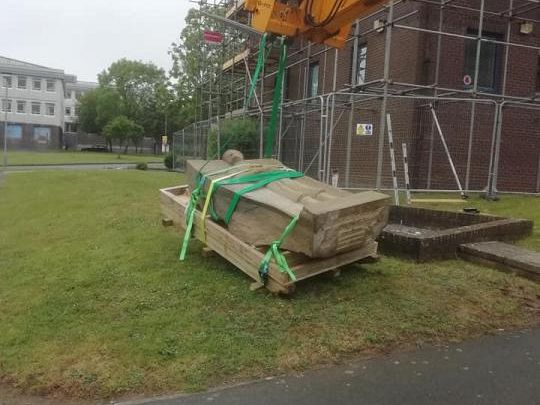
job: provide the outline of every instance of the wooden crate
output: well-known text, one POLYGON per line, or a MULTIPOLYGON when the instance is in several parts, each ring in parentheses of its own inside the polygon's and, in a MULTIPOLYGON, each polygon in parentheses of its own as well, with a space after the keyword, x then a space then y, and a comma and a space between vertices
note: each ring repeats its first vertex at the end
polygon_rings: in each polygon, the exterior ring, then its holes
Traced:
MULTIPOLYGON (((273 260, 270 265, 268 281, 265 285, 267 289, 275 293, 288 294, 294 292, 296 283, 311 277, 328 272, 339 272, 341 267, 364 259, 377 257, 377 244, 374 240, 361 248, 329 258, 321 259, 312 259, 306 256, 291 252, 284 252, 290 267, 298 279, 294 283, 286 273, 281 273, 273 260)), ((258 271, 259 265, 265 252, 255 247, 245 243, 233 235, 225 228, 207 216, 205 222, 206 246, 227 260, 252 278, 254 282, 253 287, 261 286, 258 271)), ((185 217, 186 209, 189 203, 190 195, 188 185, 160 189, 161 208, 165 224, 172 224, 180 229, 185 229, 186 223, 185 217)), ((196 210, 193 229, 194 237, 201 240, 201 212, 196 210)))

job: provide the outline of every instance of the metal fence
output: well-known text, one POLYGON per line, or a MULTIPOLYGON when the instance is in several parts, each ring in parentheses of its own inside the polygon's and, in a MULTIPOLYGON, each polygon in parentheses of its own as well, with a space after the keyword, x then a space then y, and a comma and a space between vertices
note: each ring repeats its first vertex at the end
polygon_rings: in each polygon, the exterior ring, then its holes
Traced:
MULTIPOLYGON (((327 183, 336 182, 340 187, 352 189, 391 189, 395 173, 399 189, 405 189, 404 152, 407 151, 408 171, 412 190, 467 191, 488 191, 494 194, 498 191, 540 192, 540 128, 538 124, 540 105, 514 102, 497 102, 491 99, 452 98, 410 95, 382 95, 336 92, 310 99, 286 103, 282 106, 273 155, 289 166, 327 183), (392 125, 393 145, 396 169, 393 173, 388 132, 388 118, 392 125)), ((193 124, 174 135, 174 148, 179 168, 187 158, 217 158, 208 154, 208 136, 210 127, 218 134, 223 118, 193 124)), ((263 113, 262 128, 268 123, 268 116, 263 113)))

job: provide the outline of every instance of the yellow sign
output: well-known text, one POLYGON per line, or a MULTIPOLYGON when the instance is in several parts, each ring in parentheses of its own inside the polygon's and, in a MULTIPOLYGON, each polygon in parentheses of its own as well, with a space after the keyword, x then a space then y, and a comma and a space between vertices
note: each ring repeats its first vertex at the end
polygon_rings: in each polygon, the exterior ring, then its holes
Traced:
POLYGON ((167 136, 163 136, 161 137, 162 139, 162 144, 166 145, 168 141, 168 137, 167 136))
POLYGON ((357 124, 356 133, 356 135, 361 136, 372 136, 373 134, 373 125, 371 124, 357 124))

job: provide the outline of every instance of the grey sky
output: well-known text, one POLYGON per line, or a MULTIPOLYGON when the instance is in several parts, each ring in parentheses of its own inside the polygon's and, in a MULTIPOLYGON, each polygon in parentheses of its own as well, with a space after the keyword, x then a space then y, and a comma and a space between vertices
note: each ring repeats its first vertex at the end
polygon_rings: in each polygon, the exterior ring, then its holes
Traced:
POLYGON ((0 55, 64 70, 66 73, 75 74, 79 80, 96 81, 96 75, 116 60, 122 57, 152 62, 168 70, 171 64, 171 60, 167 52, 171 43, 177 39, 184 24, 184 19, 188 9, 194 5, 187 0, 11 0, 1 0, 0 37, 0 55))

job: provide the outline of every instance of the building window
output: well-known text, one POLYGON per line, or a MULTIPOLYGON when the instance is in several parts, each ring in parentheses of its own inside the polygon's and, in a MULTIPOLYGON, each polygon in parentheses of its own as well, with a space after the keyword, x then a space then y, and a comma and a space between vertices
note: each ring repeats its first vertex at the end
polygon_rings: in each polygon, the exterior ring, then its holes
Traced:
POLYGON ((77 107, 74 106, 72 109, 72 114, 73 116, 77 116, 77 107))
POLYGON ((22 126, 20 125, 12 124, 8 124, 7 129, 7 139, 9 139, 12 141, 21 141, 22 139, 22 126))
POLYGON ((49 92, 54 92, 55 90, 55 80, 48 79, 47 81, 46 79, 46 90, 49 92))
POLYGON ((71 116, 71 107, 65 107, 65 115, 67 116, 71 116))
POLYGON ((45 106, 45 114, 49 116, 54 116, 55 114, 55 104, 53 103, 46 103, 45 106))
POLYGON ((10 76, 3 76, 2 88, 3 87, 12 88, 12 77, 10 76))
POLYGON ((2 111, 5 112, 11 112, 12 110, 12 104, 11 100, 7 99, 2 99, 2 111))
POLYGON ((75 94, 75 96, 76 100, 80 100, 80 99, 83 95, 84 93, 80 91, 76 91, 75 94))
POLYGON ((18 100, 17 103, 17 113, 23 114, 26 113, 26 101, 18 100))
POLYGON ((51 132, 50 128, 46 127, 34 127, 34 131, 33 135, 34 141, 35 142, 39 144, 48 144, 50 140, 51 132))
POLYGON ((41 79, 37 78, 34 78, 32 81, 32 89, 37 91, 41 91, 41 79))
POLYGON ((358 43, 356 50, 356 66, 353 67, 353 77, 352 79, 353 85, 363 85, 366 81, 367 57, 367 43, 358 43))
POLYGON ((70 90, 66 90, 66 99, 71 99, 72 97, 72 91, 70 90))
POLYGON ((308 94, 308 98, 312 98, 317 96, 318 94, 319 78, 319 63, 317 62, 309 65, 309 71, 308 94))
MULTIPOLYGON (((481 45, 478 78, 478 89, 486 91, 497 91, 499 86, 501 63, 501 46, 495 43, 483 41, 481 45)), ((471 40, 467 40, 465 46, 465 75, 469 75, 474 81, 477 49, 477 41, 471 40)), ((494 33, 483 32, 482 38, 500 41, 502 39, 502 35, 494 33)), ((477 36, 478 31, 476 30, 468 30, 467 35, 477 36)), ((475 84, 473 83, 468 87, 471 87, 475 84)))
POLYGON ((35 115, 37 115, 41 114, 41 103, 37 102, 32 102, 31 105, 31 113, 35 115))
POLYGON ((73 123, 65 123, 65 132, 69 133, 73 133, 77 132, 77 124, 73 123))
POLYGON ((18 76, 18 88, 21 89, 26 89, 27 87, 27 77, 23 76, 18 76))
POLYGON ((537 64, 537 75, 536 88, 536 92, 539 93, 540 93, 540 50, 539 52, 537 64))

